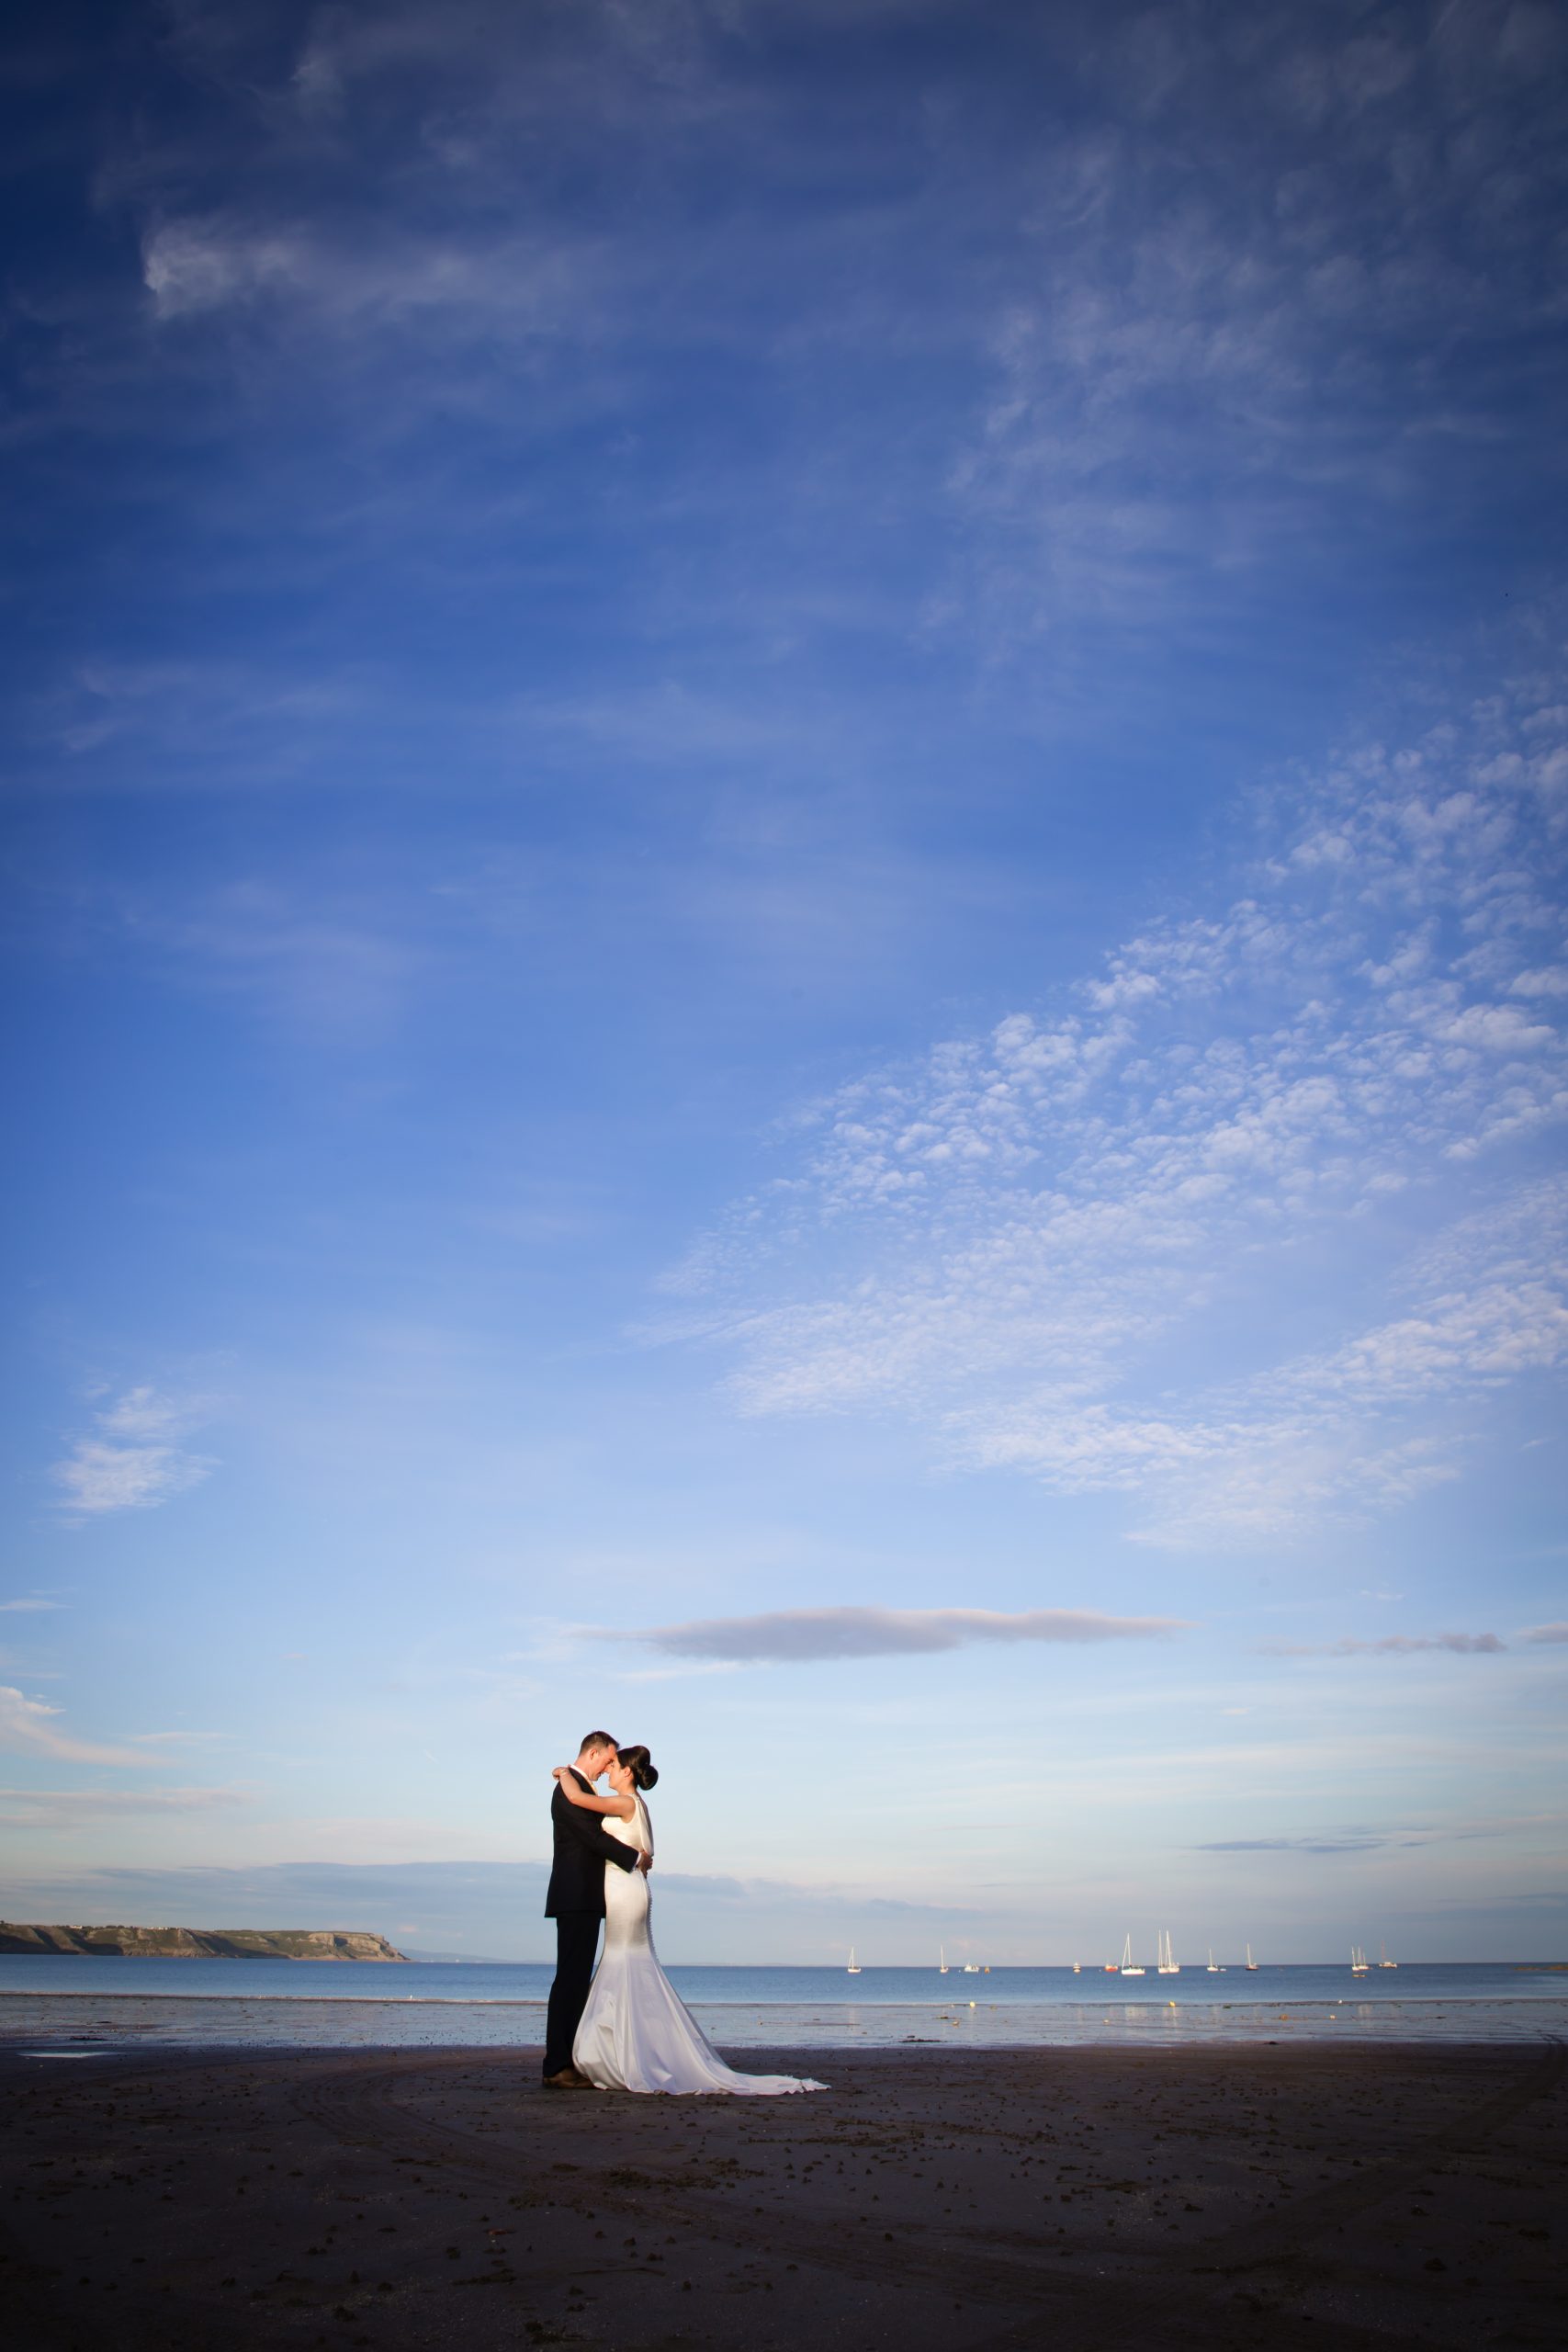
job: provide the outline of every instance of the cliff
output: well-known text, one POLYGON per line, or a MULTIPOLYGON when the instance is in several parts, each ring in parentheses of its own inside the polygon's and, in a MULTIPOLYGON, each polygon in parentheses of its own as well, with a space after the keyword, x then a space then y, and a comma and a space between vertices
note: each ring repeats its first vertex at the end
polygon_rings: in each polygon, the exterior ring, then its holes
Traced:
POLYGON ((380 1935, 361 1931, 310 1930, 198 1930, 177 1927, 154 1928, 112 1925, 31 1925, 0 1921, 0 1954, 265 1958, 319 1961, 402 1962, 406 1957, 380 1935))

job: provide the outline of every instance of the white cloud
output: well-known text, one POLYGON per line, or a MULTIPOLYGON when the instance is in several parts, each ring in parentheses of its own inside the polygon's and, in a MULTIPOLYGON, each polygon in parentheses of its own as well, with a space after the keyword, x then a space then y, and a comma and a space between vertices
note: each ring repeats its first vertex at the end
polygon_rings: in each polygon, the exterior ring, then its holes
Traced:
POLYGON ((1568 1052, 1556 1007, 1528 1018, 1506 1001, 1537 939, 1553 933, 1561 842, 1551 810, 1560 729, 1536 725, 1552 689, 1542 682, 1398 753, 1370 746, 1266 803, 1265 847, 1220 915, 1174 919, 1139 932, 1052 1011, 1010 1012, 986 1035, 944 1040, 919 1065, 874 1072, 844 1087, 785 1138, 793 1164, 694 1250, 677 1283, 691 1308, 667 1330, 719 1336, 739 1356, 728 1391, 746 1414, 895 1411, 920 1423, 951 1463, 1024 1471, 1064 1491, 1136 1491, 1148 1542, 1280 1539, 1323 1517, 1385 1510, 1460 1473, 1464 1450, 1450 1421, 1519 1378, 1553 1373, 1568 1355, 1568 1184, 1529 1174, 1520 1149, 1568 1117, 1568 1052), (1338 1327, 1329 1346, 1289 1348, 1288 1334, 1338 1327))
POLYGON ((0 1602, 0 1613, 23 1613, 53 1611, 62 1608, 63 1604, 51 1600, 39 1597, 24 1597, 0 1602))
POLYGON ((54 1465, 53 1476, 73 1511, 91 1514, 156 1506, 201 1480, 208 1473, 209 1464, 167 1446, 117 1446, 86 1437, 77 1442, 69 1455, 54 1465))
POLYGON ((0 1685, 0 1749, 42 1753, 58 1758, 86 1762, 145 1766, 156 1759, 137 1754, 134 1748, 84 1740, 64 1730, 58 1720, 64 1712, 57 1705, 25 1696, 19 1689, 0 1685))
POLYGON ((1568 1622, 1559 1621, 1541 1624, 1526 1630, 1518 1638, 1529 1645, 1568 1645, 1568 1622))
POLYGON ((380 329, 423 331, 434 318, 493 337, 532 339, 556 334, 568 322, 587 324, 583 281, 588 256, 556 239, 509 237, 489 243, 412 233, 354 241, 309 220, 265 224, 219 216, 185 218, 160 224, 148 234, 143 249, 143 278, 158 319, 172 322, 272 299, 308 312, 318 328, 344 338, 380 329))
POLYGON ((636 1630, 597 1629, 597 1639, 637 1643, 673 1656, 709 1661, 788 1662, 942 1652, 975 1644, 1037 1643, 1076 1645, 1161 1637, 1186 1629, 1186 1621, 1161 1617, 1119 1617, 1089 1611, 1053 1610, 1005 1612, 966 1608, 908 1610, 850 1606, 795 1610, 636 1630))
POLYGON ((98 1427, 114 1438, 148 1440, 166 1437, 184 1426, 191 1408, 143 1385, 130 1390, 98 1415, 98 1427))
POLYGON ((95 1516, 119 1510, 156 1507, 203 1480, 215 1465, 209 1459, 186 1451, 175 1442, 207 1409, 199 1400, 176 1400, 143 1385, 131 1389, 98 1413, 94 1432, 80 1437, 50 1474, 64 1498, 62 1508, 71 1514, 95 1516))

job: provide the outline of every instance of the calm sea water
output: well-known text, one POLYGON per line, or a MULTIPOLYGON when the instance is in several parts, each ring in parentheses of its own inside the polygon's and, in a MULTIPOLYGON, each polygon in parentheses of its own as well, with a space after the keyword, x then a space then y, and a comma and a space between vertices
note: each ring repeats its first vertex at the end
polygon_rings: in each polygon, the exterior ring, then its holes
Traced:
MULTIPOLYGON (((840 1967, 671 1967, 670 1975, 713 2040, 729 2046, 1011 2046, 1056 2043, 1371 2038, 1460 2041, 1534 2039, 1568 2032, 1568 1969, 1522 1963, 1410 1964, 1353 1979, 1348 1964, 1278 1966, 1127 1979, 1088 1969, 1005 1967, 975 1976, 929 1968, 870 1968, 852 1978, 840 1967)), ((288 2046, 499 2046, 540 2043, 550 1969, 544 1964, 365 1963, 0 1956, 0 2041, 57 2050, 142 2044, 288 2046)))

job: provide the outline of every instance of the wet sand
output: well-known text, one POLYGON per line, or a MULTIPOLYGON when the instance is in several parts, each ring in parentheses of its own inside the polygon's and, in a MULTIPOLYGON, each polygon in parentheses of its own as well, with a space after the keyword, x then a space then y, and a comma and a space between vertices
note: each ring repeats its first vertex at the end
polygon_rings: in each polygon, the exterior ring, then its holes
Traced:
POLYGON ((897 2346, 902 2352, 1201 2347, 1557 2346, 1568 2334, 1568 2050, 1451 2046, 1274 2047, 735 2054, 742 2065, 827 2075, 829 2093, 770 2100, 667 2100, 540 2090, 537 2051, 137 2052, 55 2061, 1 2052, 0 2304, 15 2352, 225 2346, 592 2346, 613 2352, 897 2346))

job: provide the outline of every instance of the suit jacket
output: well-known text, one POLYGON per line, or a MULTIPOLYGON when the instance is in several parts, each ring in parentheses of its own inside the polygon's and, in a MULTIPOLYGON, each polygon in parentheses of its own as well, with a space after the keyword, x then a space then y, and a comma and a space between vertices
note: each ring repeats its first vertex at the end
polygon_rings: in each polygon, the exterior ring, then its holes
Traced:
MULTIPOLYGON (((604 1866, 607 1861, 627 1871, 637 1866, 637 1849, 607 1832, 601 1816, 572 1805, 558 1783, 552 1796, 553 1858, 545 1916, 552 1918, 566 1913, 586 1913, 595 1917, 604 1917, 604 1866)), ((587 1792, 591 1784, 573 1770, 580 1787, 587 1792)))

